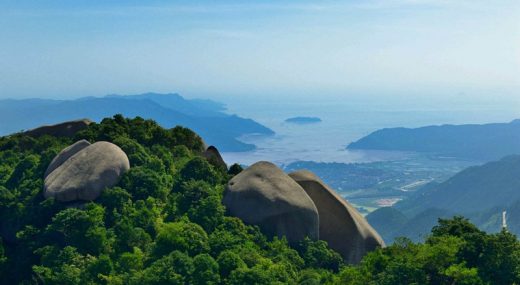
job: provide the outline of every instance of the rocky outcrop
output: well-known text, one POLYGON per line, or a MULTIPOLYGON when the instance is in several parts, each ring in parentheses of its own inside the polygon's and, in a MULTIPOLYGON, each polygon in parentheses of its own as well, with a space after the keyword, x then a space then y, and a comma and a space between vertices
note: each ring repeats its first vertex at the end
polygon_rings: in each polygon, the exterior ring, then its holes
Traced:
POLYGON ((53 125, 43 126, 25 132, 23 133, 29 136, 38 137, 44 135, 49 135, 59 137, 72 137, 78 132, 86 128, 93 122, 88 119, 82 119, 80 120, 69 121, 53 125))
POLYGON ((130 168, 128 157, 119 147, 114 144, 107 142, 97 142, 93 144, 85 146, 85 142, 80 141, 61 151, 49 166, 50 170, 44 181, 44 195, 46 198, 53 197, 60 201, 66 202, 80 200, 90 201, 96 199, 105 188, 113 186, 117 184, 122 174, 130 168))
POLYGON ((47 168, 43 178, 45 178, 53 171, 61 165, 72 156, 86 147, 92 144, 85 140, 80 140, 64 149, 53 159, 47 168))
POLYGON ((230 180, 226 187, 223 202, 231 215, 241 218, 245 223, 256 225, 268 236, 286 236, 289 242, 293 242, 301 240, 307 236, 313 239, 319 239, 319 222, 318 211, 311 199, 300 186, 280 169, 270 162, 257 162, 238 174, 230 180))
POLYGON ((327 241, 329 246, 341 254, 347 263, 358 263, 366 253, 384 245, 383 241, 377 232, 372 228, 361 214, 350 204, 344 199, 338 195, 314 174, 308 171, 303 170, 295 172, 289 174, 305 191, 310 197, 318 209, 319 217, 319 233, 320 239, 327 241))
POLYGON ((226 171, 228 170, 227 165, 220 154, 217 148, 213 146, 209 146, 206 150, 202 155, 213 165, 226 171))

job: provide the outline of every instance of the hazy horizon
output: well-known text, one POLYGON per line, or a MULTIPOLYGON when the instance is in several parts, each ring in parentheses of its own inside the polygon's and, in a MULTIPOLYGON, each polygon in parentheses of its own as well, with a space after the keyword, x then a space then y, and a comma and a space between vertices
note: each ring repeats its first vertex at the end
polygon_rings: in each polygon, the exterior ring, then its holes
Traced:
POLYGON ((520 1, 497 1, 492 4, 485 1, 393 0, 389 1, 256 1, 245 4, 238 1, 175 1, 149 1, 145 4, 127 1, 51 1, 44 3, 36 1, 1 1, 0 6, 0 35, 4 40, 0 44, 0 98, 72 98, 110 94, 134 94, 152 91, 164 93, 175 92, 190 98, 198 97, 211 99, 238 98, 273 100, 280 97, 312 100, 319 96, 331 99, 382 98, 386 100, 436 102, 518 104, 520 87, 520 1))

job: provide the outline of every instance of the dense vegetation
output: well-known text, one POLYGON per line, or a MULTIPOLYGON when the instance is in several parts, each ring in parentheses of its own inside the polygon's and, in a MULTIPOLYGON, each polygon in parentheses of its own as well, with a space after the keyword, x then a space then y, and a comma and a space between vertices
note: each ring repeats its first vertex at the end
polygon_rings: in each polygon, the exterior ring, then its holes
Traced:
POLYGON ((461 217, 441 221, 424 244, 416 244, 404 239, 386 248, 372 252, 357 266, 345 266, 338 254, 328 248, 325 242, 305 240, 290 246, 285 239, 268 239, 256 227, 244 225, 240 219, 227 216, 221 201, 225 183, 241 169, 236 165, 228 172, 211 164, 200 156, 203 146, 201 139, 190 130, 179 127, 167 130, 150 121, 139 118, 129 120, 117 115, 78 133, 74 139, 44 136, 36 139, 21 134, 0 138, 0 282, 6 284, 297 284, 520 284, 520 244, 516 237, 505 231, 491 235, 482 232, 461 217), (85 138, 92 142, 102 140, 110 141, 118 145, 128 154, 132 167, 117 186, 105 190, 100 198, 90 203, 61 203, 52 199, 44 199, 42 193, 42 176, 48 164, 59 151, 76 140, 85 138))

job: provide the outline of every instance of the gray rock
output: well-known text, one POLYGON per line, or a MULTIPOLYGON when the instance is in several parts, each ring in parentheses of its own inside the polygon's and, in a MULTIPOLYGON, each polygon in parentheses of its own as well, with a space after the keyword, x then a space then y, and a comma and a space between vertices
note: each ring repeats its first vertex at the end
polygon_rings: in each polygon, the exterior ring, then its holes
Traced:
POLYGON ((89 141, 84 140, 80 140, 64 149, 52 160, 47 169, 44 175, 44 179, 45 178, 53 171, 67 160, 73 155, 88 146, 91 145, 89 141))
POLYGON ((87 119, 82 119, 80 120, 69 121, 53 125, 43 126, 25 132, 23 133, 29 136, 38 137, 44 135, 49 135, 59 137, 70 137, 74 136, 77 132, 87 128, 92 122, 91 120, 87 119))
POLYGON ((44 195, 46 198, 53 197, 60 201, 68 202, 69 201, 83 200, 90 201, 96 199, 105 188, 113 186, 117 184, 122 174, 130 168, 128 157, 119 147, 112 143, 100 141, 90 145, 73 154, 53 171, 49 173, 44 182, 44 195))
POLYGON ((240 218, 246 223, 256 225, 268 236, 286 236, 289 242, 301 241, 306 235, 312 239, 319 239, 319 222, 318 211, 310 198, 300 186, 280 169, 270 162, 257 162, 232 178, 226 186, 223 202, 230 214, 240 218))
POLYGON ((294 172, 289 174, 299 185, 301 185, 317 207, 320 219, 319 230, 320 239, 327 241, 329 246, 341 254, 346 262, 354 264, 359 262, 365 254, 379 247, 384 247, 384 242, 377 232, 373 229, 362 215, 349 203, 329 187, 314 174, 309 171, 303 170, 294 172))
POLYGON ((220 154, 217 148, 213 146, 209 146, 206 150, 202 155, 213 165, 227 171, 227 165, 220 154))

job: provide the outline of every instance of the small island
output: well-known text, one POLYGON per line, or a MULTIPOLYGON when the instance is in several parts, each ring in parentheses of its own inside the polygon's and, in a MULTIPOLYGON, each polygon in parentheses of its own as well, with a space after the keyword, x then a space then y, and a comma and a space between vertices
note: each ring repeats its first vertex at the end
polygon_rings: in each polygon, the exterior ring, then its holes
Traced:
POLYGON ((293 117, 285 120, 285 122, 289 123, 298 124, 311 124, 318 123, 322 121, 320 118, 316 117, 293 117))

